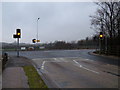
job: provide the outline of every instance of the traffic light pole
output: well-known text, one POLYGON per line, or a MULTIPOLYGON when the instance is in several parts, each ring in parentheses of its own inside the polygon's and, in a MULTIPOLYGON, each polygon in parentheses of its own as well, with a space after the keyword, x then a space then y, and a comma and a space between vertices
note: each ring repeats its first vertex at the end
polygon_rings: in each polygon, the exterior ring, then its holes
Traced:
POLYGON ((105 52, 107 55, 107 34, 105 37, 105 52))
POLYGON ((103 36, 103 32, 100 32, 99 39, 99 54, 103 53, 102 52, 102 44, 103 36))
POLYGON ((21 38, 21 29, 16 29, 16 34, 13 34, 13 38, 17 38, 17 57, 19 57, 19 38, 21 38))
POLYGON ((99 39, 99 54, 101 54, 101 39, 99 39))
POLYGON ((19 38, 17 38, 17 57, 19 57, 19 38))

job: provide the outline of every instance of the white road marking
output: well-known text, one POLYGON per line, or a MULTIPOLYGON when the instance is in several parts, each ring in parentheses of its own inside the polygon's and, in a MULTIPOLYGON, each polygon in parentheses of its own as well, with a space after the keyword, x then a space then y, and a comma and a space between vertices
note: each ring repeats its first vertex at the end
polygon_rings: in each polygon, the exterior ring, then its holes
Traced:
POLYGON ((65 58, 60 58, 59 57, 60 61, 67 62, 69 62, 64 59, 65 58))
POLYGON ((43 61, 41 68, 42 69, 44 69, 44 65, 46 61, 43 61))
POLYGON ((75 60, 73 60, 75 63, 79 65, 79 67, 92 72, 99 74, 100 73, 95 71, 82 66, 83 65, 81 65, 75 60))
MULTIPOLYGON (((57 61, 61 61, 57 59, 74 59, 79 58, 77 57, 66 57, 64 58, 35 58, 31 60, 44 60, 49 59, 53 59, 57 61)), ((65 61, 66 60, 64 60, 64 61, 65 61)))
POLYGON ((58 61, 57 58, 52 58, 56 61, 58 61))
POLYGON ((57 62, 68 62, 63 59, 65 58, 52 58, 57 62))
POLYGON ((60 62, 61 61, 56 58, 53 58, 56 62, 60 62))
POLYGON ((44 70, 44 66, 46 62, 59 62, 61 61, 56 58, 53 59, 56 61, 43 61, 41 68, 42 69, 44 70))
POLYGON ((84 59, 88 61, 94 61, 89 59, 88 59, 84 59))
POLYGON ((52 52, 50 51, 42 51, 45 52, 52 52))
POLYGON ((40 60, 42 58, 34 58, 36 59, 31 59, 34 60, 40 60))

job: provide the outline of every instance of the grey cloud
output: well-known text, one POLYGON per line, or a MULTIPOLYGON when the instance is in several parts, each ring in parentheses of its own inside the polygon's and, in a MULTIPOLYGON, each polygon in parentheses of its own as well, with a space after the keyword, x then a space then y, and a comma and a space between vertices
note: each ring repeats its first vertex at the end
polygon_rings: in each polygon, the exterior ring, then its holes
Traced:
POLYGON ((58 40, 63 40, 68 41, 75 40, 79 40, 86 37, 87 36, 91 35, 93 32, 94 31, 90 29, 90 24, 89 15, 91 15, 96 10, 96 6, 92 3, 82 3, 84 2, 76 3, 52 3, 54 2, 46 3, 27 3, 23 2, 21 3, 3 3, 3 14, 2 12, 3 18, 3 33, 4 35, 6 34, 9 36, 5 37, 3 36, 3 41, 9 42, 13 42, 14 40, 12 37, 12 35, 15 31, 16 28, 21 28, 22 30, 22 35, 21 42, 31 43, 31 39, 36 37, 36 31, 37 21, 36 21, 38 17, 40 17, 39 24, 39 37, 42 42, 48 42, 58 40), (9 39, 9 40, 7 39, 8 37, 9 39))

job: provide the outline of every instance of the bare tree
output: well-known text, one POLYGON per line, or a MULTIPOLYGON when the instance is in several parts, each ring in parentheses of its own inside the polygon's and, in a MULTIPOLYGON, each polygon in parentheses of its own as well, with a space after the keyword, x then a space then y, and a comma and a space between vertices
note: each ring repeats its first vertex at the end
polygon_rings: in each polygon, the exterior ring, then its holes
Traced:
POLYGON ((120 1, 118 2, 114 2, 114 0, 110 0, 109 2, 98 2, 96 3, 99 7, 97 10, 95 15, 94 16, 90 16, 91 18, 91 24, 96 31, 99 32, 103 32, 105 36, 106 37, 110 39, 109 41, 111 42, 109 43, 112 49, 112 46, 114 46, 115 40, 119 40, 120 38, 120 1))

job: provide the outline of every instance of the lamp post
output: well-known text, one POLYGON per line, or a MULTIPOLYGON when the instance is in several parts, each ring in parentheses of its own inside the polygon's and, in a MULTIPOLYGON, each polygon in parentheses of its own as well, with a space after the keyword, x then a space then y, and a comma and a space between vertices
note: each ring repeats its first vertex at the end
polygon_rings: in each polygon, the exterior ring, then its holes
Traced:
POLYGON ((38 20, 41 18, 37 18, 37 41, 38 39, 38 20))

